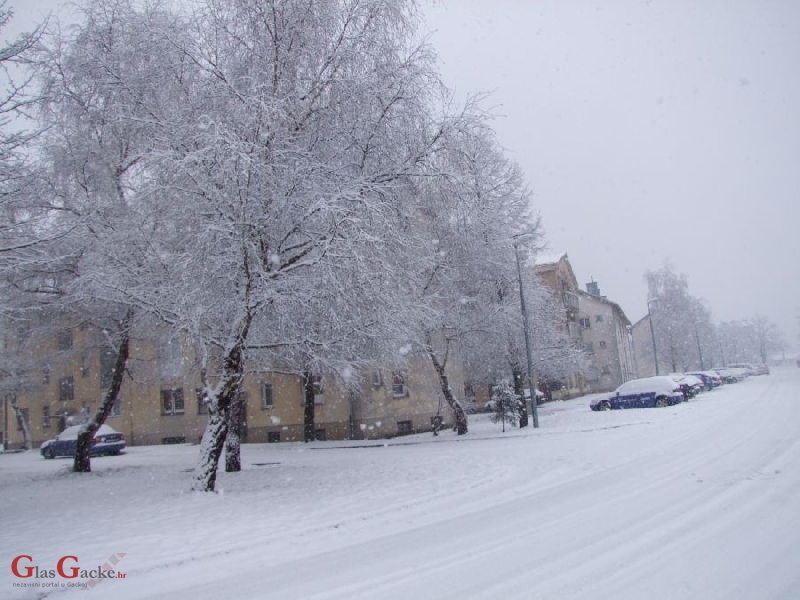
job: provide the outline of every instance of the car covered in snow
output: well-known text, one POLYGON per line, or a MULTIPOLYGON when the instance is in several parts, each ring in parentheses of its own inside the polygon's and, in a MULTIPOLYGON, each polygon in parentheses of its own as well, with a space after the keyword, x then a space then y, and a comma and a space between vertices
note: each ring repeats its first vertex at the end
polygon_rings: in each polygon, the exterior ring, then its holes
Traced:
POLYGON ((749 373, 746 368, 736 367, 727 367, 725 368, 716 368, 715 370, 720 376, 725 383, 736 383, 742 381, 748 377, 749 373))
POLYGON ((693 374, 674 373, 669 375, 679 384, 684 395, 684 399, 688 400, 695 397, 696 395, 705 390, 705 384, 701 378, 693 374))
POLYGON ((757 370, 755 366, 750 363, 745 363, 743 362, 741 363, 728 364, 728 368, 739 369, 743 369, 746 373, 747 376, 752 376, 757 374, 757 370))
MULTIPOLYGON (((69 427, 52 439, 44 442, 40 448, 40 452, 45 459, 52 459, 56 457, 75 456, 78 435, 83 425, 77 425, 69 427)), ((126 444, 123 434, 104 424, 98 430, 95 434, 90 449, 90 456, 111 455, 119 455, 125 448, 126 444)))
POLYGON ((722 378, 714 371, 694 371, 687 374, 692 375, 701 379, 706 389, 709 390, 716 388, 722 384, 722 378))
POLYGON ((655 376, 646 378, 636 379, 624 383, 609 395, 596 398, 590 404, 590 408, 595 411, 617 409, 656 407, 662 407, 681 403, 685 399, 680 385, 669 376, 655 376))

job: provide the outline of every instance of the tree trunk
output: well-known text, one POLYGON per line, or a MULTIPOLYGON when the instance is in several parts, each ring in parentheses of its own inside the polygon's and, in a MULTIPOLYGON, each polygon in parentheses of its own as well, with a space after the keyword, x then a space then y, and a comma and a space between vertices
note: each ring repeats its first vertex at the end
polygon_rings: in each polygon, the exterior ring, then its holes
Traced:
POLYGON ((23 442, 26 450, 32 450, 32 441, 30 433, 29 423, 21 409, 16 405, 16 396, 14 396, 11 405, 18 423, 23 433, 23 442))
POLYGON ((119 395, 129 354, 130 330, 134 314, 133 308, 129 308, 120 326, 121 338, 110 385, 104 397, 93 418, 80 431, 77 438, 77 443, 72 472, 91 472, 90 453, 91 445, 94 435, 110 414, 113 406, 119 395))
POLYGON ((315 440, 315 393, 313 375, 309 370, 303 373, 304 389, 304 442, 308 443, 315 440))
POLYGON ((225 468, 226 472, 237 472, 241 471, 241 462, 240 453, 242 420, 244 395, 240 389, 235 395, 227 414, 227 432, 225 438, 225 468))
MULTIPOLYGON (((234 396, 238 391, 241 384, 241 377, 235 372, 223 372, 224 381, 220 392, 216 400, 216 407, 209 406, 209 420, 202 439, 199 460, 194 476, 194 482, 192 488, 197 491, 214 491, 218 466, 228 431, 229 415, 234 396)), ((238 353, 236 349, 229 354, 228 364, 232 354, 238 353)))
POLYGON ((244 369, 244 360, 243 349, 252 319, 252 314, 248 312, 245 317, 237 336, 235 343, 228 352, 224 359, 219 391, 215 400, 209 404, 209 420, 203 436, 198 464, 195 470, 192 489, 196 491, 214 491, 217 471, 228 428, 229 413, 237 395, 241 393, 241 386, 244 369))
POLYGON ((227 431, 227 419, 225 414, 219 413, 211 413, 209 418, 206 429, 202 438, 199 463, 195 470, 194 477, 193 489, 197 491, 214 491, 218 465, 227 431))
POLYGON ((430 358, 438 376, 441 390, 448 404, 455 414, 455 428, 458 435, 462 435, 468 433, 467 417, 463 408, 453 394, 449 384, 448 378, 445 373, 443 365, 440 363, 433 350, 429 349, 428 352, 430 358))
MULTIPOLYGON (((528 427, 528 419, 527 404, 525 400, 523 376, 521 368, 517 364, 512 364, 513 389, 515 396, 519 402, 519 407, 518 411, 519 415, 519 428, 528 427)), ((535 401, 535 391, 532 401, 535 401)))

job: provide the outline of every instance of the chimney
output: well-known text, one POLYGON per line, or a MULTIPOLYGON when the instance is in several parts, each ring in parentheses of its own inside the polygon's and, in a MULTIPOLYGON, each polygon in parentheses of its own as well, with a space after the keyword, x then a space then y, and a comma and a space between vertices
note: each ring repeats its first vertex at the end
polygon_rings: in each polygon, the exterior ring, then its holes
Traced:
POLYGON ((592 281, 586 284, 586 289, 589 294, 597 297, 601 297, 600 296, 599 284, 592 279, 592 281))

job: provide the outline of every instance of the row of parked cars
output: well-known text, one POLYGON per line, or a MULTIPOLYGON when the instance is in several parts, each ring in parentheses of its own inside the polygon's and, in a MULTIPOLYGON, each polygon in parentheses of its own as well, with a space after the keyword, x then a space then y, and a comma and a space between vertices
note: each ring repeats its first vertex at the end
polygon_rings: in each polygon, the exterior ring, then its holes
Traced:
POLYGON ((769 374, 769 368, 765 365, 756 366, 745 363, 740 363, 717 369, 635 379, 624 383, 607 396, 600 396, 590 401, 590 408, 595 411, 629 408, 664 407, 687 401, 703 391, 711 390, 721 385, 738 382, 750 376, 769 374))

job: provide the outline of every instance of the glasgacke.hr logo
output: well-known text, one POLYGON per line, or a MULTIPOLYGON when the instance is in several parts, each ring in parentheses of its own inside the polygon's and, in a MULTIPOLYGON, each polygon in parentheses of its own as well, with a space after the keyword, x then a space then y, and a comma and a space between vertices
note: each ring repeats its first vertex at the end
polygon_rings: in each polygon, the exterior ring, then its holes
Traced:
POLYGON ((71 587, 92 589, 101 582, 110 579, 126 579, 126 574, 114 568, 127 553, 113 553, 103 565, 88 569, 80 567, 78 557, 73 555, 62 556, 57 562, 54 569, 43 568, 35 564, 31 555, 18 555, 11 561, 11 571, 16 578, 34 581, 16 582, 12 583, 14 587, 37 587, 44 588, 71 587), (70 581, 59 581, 59 579, 65 579, 70 581), (72 581, 77 579, 81 581, 72 581))

